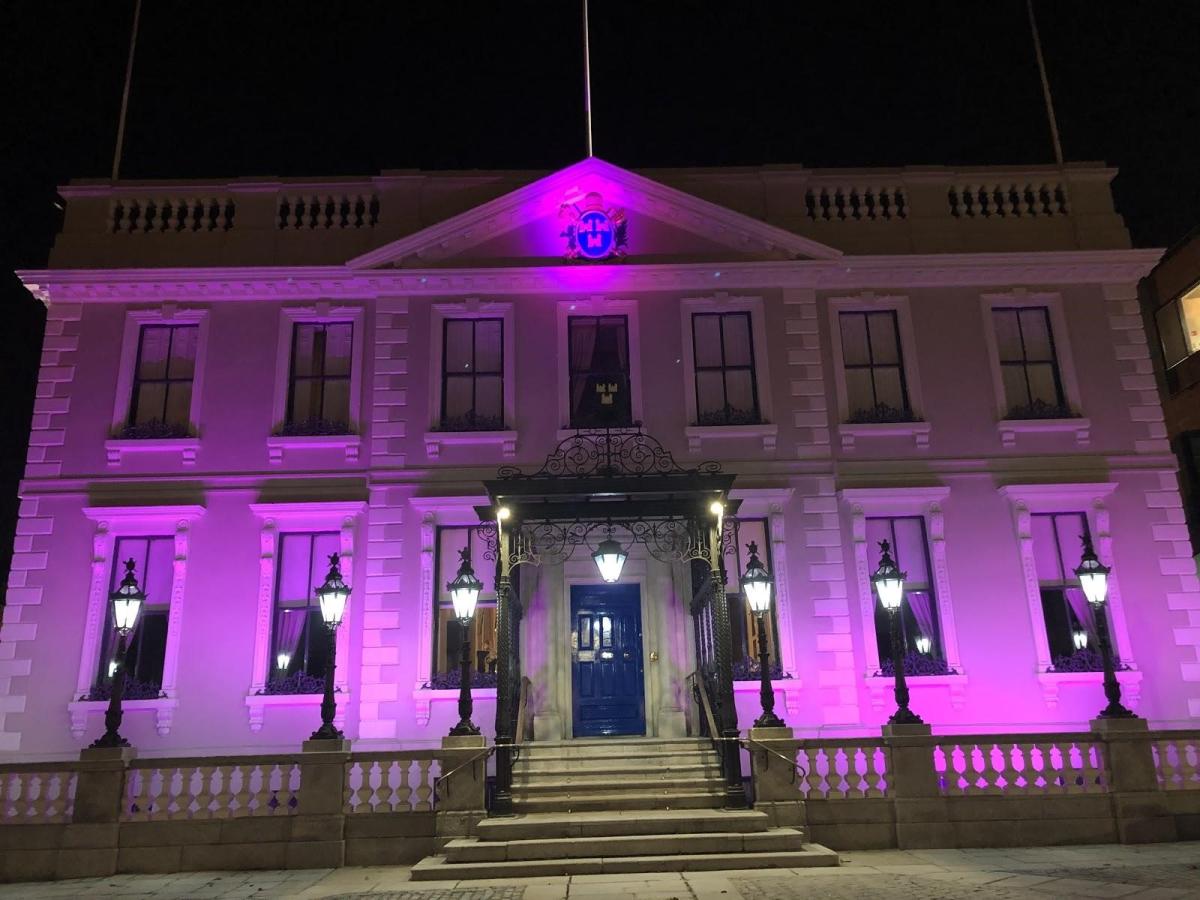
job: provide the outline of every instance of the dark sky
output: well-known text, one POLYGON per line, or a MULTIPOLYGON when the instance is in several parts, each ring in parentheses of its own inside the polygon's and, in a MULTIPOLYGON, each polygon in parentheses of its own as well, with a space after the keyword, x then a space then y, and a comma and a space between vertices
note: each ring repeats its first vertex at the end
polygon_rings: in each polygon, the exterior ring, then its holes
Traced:
MULTIPOLYGON (((574 0, 415 3, 144 0, 122 175, 128 178, 356 174, 401 168, 550 168, 574 162, 583 154, 580 5, 574 0)), ((595 153, 619 165, 802 163, 809 166, 1048 163, 1053 157, 1023 0, 957 0, 953 2, 591 0, 595 153)), ((40 311, 8 270, 43 265, 57 224, 53 187, 72 177, 108 176, 134 0, 3 0, 0 7, 0 303, 4 305, 0 411, 0 576, 7 567, 15 483, 21 471, 40 337, 40 311)), ((1036 0, 1066 157, 1118 165, 1117 202, 1138 246, 1166 246, 1200 223, 1200 89, 1196 76, 1200 3, 1185 0, 1036 0)))

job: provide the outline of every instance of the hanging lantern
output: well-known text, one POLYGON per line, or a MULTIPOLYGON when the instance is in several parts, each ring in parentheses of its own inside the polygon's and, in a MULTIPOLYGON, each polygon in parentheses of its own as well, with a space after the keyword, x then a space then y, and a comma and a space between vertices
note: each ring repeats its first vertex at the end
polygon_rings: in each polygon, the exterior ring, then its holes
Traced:
POLYGON ((599 546, 592 555, 602 579, 607 583, 615 583, 619 580, 627 555, 619 542, 612 538, 611 529, 609 535, 599 546))

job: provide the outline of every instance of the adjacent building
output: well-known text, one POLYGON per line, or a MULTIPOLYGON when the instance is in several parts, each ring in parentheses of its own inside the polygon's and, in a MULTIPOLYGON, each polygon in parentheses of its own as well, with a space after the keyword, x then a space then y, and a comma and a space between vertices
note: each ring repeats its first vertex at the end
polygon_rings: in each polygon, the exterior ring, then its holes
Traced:
MULTIPOLYGON (((495 719, 496 626, 493 533, 479 519, 487 482, 506 466, 532 472, 579 431, 646 435, 686 470, 711 461, 734 477, 723 551, 739 725, 758 715, 758 649, 768 647, 778 712, 800 735, 874 733, 891 712, 890 626, 868 582, 884 539, 894 547, 909 586, 900 621, 913 707, 939 732, 1077 728, 1102 706, 1093 614, 1072 575, 1086 533, 1113 572, 1108 613, 1126 701, 1158 726, 1200 716, 1200 591, 1137 289, 1161 254, 1131 248, 1104 167, 834 170, 786 167, 628 171, 592 157, 558 172, 390 172, 362 179, 70 183, 66 219, 47 269, 19 273, 49 314, 0 651, 0 746, 8 755, 71 756, 100 733, 115 644, 107 598, 130 559, 148 599, 131 645, 125 733, 144 755, 292 749, 315 727, 327 654, 313 592, 335 551, 353 593, 337 641, 338 722, 359 747, 437 744, 457 719, 459 649, 470 637, 476 720, 488 733, 495 719), (750 541, 775 579, 775 604, 761 627, 739 595, 750 541), (447 590, 464 550, 485 585, 469 634, 455 620, 447 590)), ((697 667, 692 570, 619 532, 629 557, 618 585, 602 583, 586 542, 571 556, 521 568, 519 642, 536 740, 607 733, 696 734, 698 714, 686 678, 697 667), (618 725, 581 680, 607 649, 628 661, 618 690, 628 703, 618 725)))

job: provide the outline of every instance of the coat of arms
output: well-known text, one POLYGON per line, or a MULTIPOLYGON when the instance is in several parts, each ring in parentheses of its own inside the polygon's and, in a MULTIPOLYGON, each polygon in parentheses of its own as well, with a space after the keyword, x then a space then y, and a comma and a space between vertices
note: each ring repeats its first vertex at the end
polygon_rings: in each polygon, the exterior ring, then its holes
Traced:
POLYGON ((605 209, 602 197, 598 192, 589 192, 580 201, 563 203, 559 211, 560 218, 568 219, 561 236, 566 238, 565 256, 569 259, 604 260, 614 258, 622 258, 626 255, 627 233, 627 219, 623 208, 615 207, 605 209))

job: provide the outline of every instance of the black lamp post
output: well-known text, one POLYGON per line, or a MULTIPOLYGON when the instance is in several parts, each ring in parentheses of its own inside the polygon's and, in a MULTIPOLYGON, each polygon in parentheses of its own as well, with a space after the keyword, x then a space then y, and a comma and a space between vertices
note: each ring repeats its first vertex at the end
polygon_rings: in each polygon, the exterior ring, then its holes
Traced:
POLYGON ((328 652, 321 709, 322 726, 311 735, 311 740, 344 740, 344 733, 335 727, 336 704, 334 694, 334 677, 336 661, 336 631, 343 617, 351 589, 344 582, 340 568, 339 555, 335 553, 329 556, 330 568, 323 584, 315 589, 322 618, 327 630, 328 652))
POLYGON ((1103 685, 1108 704, 1099 714, 1099 718, 1138 718, 1133 712, 1121 704, 1121 689, 1116 677, 1105 608, 1107 600, 1108 579, 1111 569, 1100 562, 1093 548, 1090 534, 1082 535, 1083 551, 1081 562, 1075 571, 1083 591, 1093 610, 1097 635, 1103 663, 1103 685))
POLYGON ((122 704, 126 674, 127 639, 135 627, 140 608, 147 597, 138 585, 135 574, 135 561, 130 559, 125 562, 126 573, 119 586, 110 596, 114 626, 118 634, 118 641, 110 691, 110 700, 105 716, 105 733, 91 744, 91 748, 118 748, 130 746, 129 741, 118 733, 123 717, 122 704))
POLYGON ((758 621, 758 652, 760 672, 760 695, 762 714, 754 723, 756 728, 786 728, 784 721, 774 713, 775 698, 770 676, 766 634, 769 625, 765 617, 770 608, 773 586, 771 577, 758 556, 757 542, 752 542, 747 545, 749 556, 746 570, 740 580, 742 592, 758 621))
POLYGON ((474 574, 470 561, 470 548, 466 547, 460 551, 461 563, 455 579, 447 584, 447 589, 450 593, 455 613, 463 633, 461 660, 460 691, 458 707, 460 720, 449 732, 450 736, 474 736, 480 734, 480 729, 472 722, 473 700, 471 692, 471 652, 470 629, 483 584, 474 574))
POLYGON ((870 577, 880 601, 889 615, 894 681, 894 693, 897 709, 887 722, 893 725, 917 725, 924 724, 922 719, 909 709, 909 696, 904 669, 904 656, 901 638, 900 612, 902 608, 905 573, 901 572, 891 556, 889 542, 885 540, 879 543, 881 554, 880 565, 870 577))

